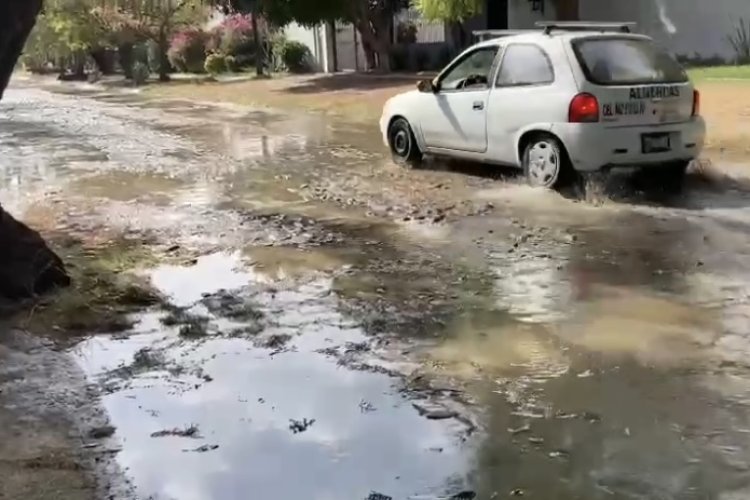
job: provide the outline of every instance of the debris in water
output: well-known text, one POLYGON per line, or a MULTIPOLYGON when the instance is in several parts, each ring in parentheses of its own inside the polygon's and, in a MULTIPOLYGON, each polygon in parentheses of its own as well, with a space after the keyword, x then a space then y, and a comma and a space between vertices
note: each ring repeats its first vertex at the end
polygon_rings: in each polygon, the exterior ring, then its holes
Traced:
POLYGON ((305 418, 300 421, 298 420, 290 419, 290 423, 289 428, 294 434, 305 432, 311 426, 315 423, 315 419, 309 419, 305 418))
POLYGON ((433 420, 441 420, 453 418, 459 415, 457 412, 440 406, 433 406, 431 407, 426 404, 414 402, 412 405, 418 412, 423 417, 433 420))
POLYGON ((177 428, 159 431, 152 433, 151 436, 153 438, 172 436, 195 438, 199 438, 199 428, 195 425, 191 425, 181 429, 177 428))
POLYGON ((207 327, 209 322, 208 318, 198 317, 192 317, 180 327, 179 332, 180 337, 187 338, 200 338, 208 335, 207 327))
POLYGON ((470 491, 466 490, 468 491, 463 491, 454 495, 450 497, 449 496, 450 500, 472 500, 476 498, 476 494, 474 491, 470 491))
POLYGON ((267 337, 258 338, 255 343, 256 347, 263 348, 272 349, 275 351, 277 351, 284 348, 287 343, 292 339, 292 336, 288 334, 274 334, 267 337))
POLYGON ((510 496, 524 496, 525 493, 524 490, 520 489, 515 489, 510 492, 510 496))
POLYGON ((366 498, 365 500, 393 500, 393 497, 379 493, 375 492, 371 492, 366 498))
POLYGON ((549 457, 554 458, 558 458, 565 459, 569 458, 570 454, 568 451, 562 450, 556 450, 549 453, 549 457))
POLYGON ((587 378, 592 376, 593 374, 593 372, 589 369, 586 370, 578 374, 577 375, 578 378, 587 378))
POLYGON ((359 402, 359 407, 362 413, 367 413, 371 412, 376 411, 376 410, 375 406, 371 403, 363 399, 359 402))
POLYGON ((194 449, 186 449, 182 451, 184 452, 193 452, 204 453, 206 452, 215 450, 219 448, 219 445, 203 445, 194 449))
POLYGON ((523 426, 515 429, 508 428, 509 433, 514 435, 530 431, 532 427, 528 424, 527 424, 523 426))
POLYGON ((111 436, 115 433, 115 427, 111 426, 102 426, 91 429, 89 433, 89 437, 93 439, 102 439, 107 438, 111 436))

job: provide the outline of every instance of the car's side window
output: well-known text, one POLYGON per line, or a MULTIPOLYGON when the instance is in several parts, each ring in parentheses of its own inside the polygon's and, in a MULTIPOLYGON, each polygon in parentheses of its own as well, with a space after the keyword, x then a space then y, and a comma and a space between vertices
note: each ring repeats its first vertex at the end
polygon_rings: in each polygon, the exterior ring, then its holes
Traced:
POLYGON ((554 81, 554 71, 548 55, 539 46, 532 44, 511 44, 505 50, 496 81, 496 86, 500 87, 515 86, 540 85, 549 84, 554 81))
POLYGON ((440 82, 440 91, 475 90, 489 87, 492 70, 499 47, 497 46, 480 47, 467 55, 462 59, 441 78, 440 82))

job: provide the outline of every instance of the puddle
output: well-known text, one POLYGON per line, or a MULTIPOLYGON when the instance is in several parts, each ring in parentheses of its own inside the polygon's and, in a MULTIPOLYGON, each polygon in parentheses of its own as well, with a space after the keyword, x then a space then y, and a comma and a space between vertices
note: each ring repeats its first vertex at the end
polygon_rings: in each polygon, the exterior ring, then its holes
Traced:
POLYGON ((162 175, 142 173, 125 172, 118 170, 112 172, 79 178, 69 184, 68 189, 74 194, 81 196, 105 198, 117 201, 128 202, 138 201, 166 205, 172 201, 175 193, 186 187, 187 183, 184 179, 162 175))
POLYGON ((338 270, 342 270, 349 266, 351 259, 347 259, 345 251, 339 251, 316 249, 304 249, 285 247, 249 247, 243 251, 254 271, 259 274, 263 274, 269 281, 293 280, 324 272, 329 273, 338 270))
POLYGON ((64 213, 71 224, 96 223, 127 232, 158 233, 165 243, 213 251, 189 267, 161 266, 148 275, 172 304, 172 311, 144 313, 135 329, 124 336, 90 338, 72 351, 90 379, 100 383, 121 451, 117 455, 141 498, 299 498, 357 500, 375 492, 398 499, 424 499, 473 489, 480 500, 523 494, 530 498, 720 498, 725 491, 743 491, 750 468, 750 375, 748 367, 748 213, 742 184, 711 192, 711 186, 691 186, 683 199, 660 205, 639 194, 594 205, 498 181, 486 173, 404 171, 386 161, 376 131, 324 119, 178 103, 142 102, 135 96, 96 92, 61 96, 21 88, 10 93, 0 114, 9 124, 0 135, 0 186, 4 206, 26 208, 40 220, 64 213), (457 418, 426 418, 403 393, 401 372, 419 376, 422 372, 460 387, 439 390, 471 403, 460 408, 476 420, 479 431, 467 436, 466 423, 457 418))
POLYGON ((352 370, 318 351, 367 340, 360 330, 336 311, 336 299, 330 295, 330 280, 323 277, 292 290, 263 292, 253 268, 243 269, 240 254, 215 254, 199 259, 197 265, 186 268, 163 266, 152 273, 153 283, 179 306, 207 312, 198 302, 221 290, 226 298, 251 298, 270 323, 252 337, 234 336, 224 332, 193 341, 180 339, 176 329, 163 326, 159 314, 146 314, 127 338, 96 337, 77 346, 73 352, 88 376, 105 387, 104 404, 117 431, 116 438, 122 448, 117 459, 132 481, 140 497, 183 499, 205 498, 244 499, 250 492, 259 498, 318 498, 350 500, 378 491, 398 499, 421 495, 442 495, 461 484, 469 470, 470 445, 458 439, 463 424, 450 420, 429 420, 419 415, 410 401, 399 393, 396 380, 382 374, 352 370), (151 437, 154 432, 197 426, 199 438, 151 437), (268 344, 272 348, 258 348, 269 338, 289 339, 268 344))

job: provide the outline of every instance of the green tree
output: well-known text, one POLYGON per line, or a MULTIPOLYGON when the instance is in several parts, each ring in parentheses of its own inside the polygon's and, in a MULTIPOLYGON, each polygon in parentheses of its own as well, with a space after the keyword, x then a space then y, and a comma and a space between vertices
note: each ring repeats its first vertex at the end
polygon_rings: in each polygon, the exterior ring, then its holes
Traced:
POLYGON ((370 69, 378 68, 385 71, 390 71, 390 50, 392 43, 393 20, 395 13, 409 4, 408 0, 238 0, 217 0, 218 3, 232 9, 244 12, 255 12, 265 16, 273 25, 282 26, 292 21, 308 26, 340 20, 352 23, 359 32, 370 69))
POLYGON ((82 77, 87 54, 107 44, 106 35, 103 28, 92 14, 91 9, 91 0, 49 0, 27 42, 26 53, 23 62, 30 66, 38 68, 53 60, 60 69, 65 69, 69 63, 77 74, 82 77))
POLYGON ((186 26, 198 24, 206 19, 208 14, 207 3, 202 0, 106 0, 98 7, 94 9, 97 19, 113 33, 118 33, 122 36, 138 41, 151 41, 155 43, 159 53, 159 79, 164 82, 169 80, 170 65, 167 55, 171 38, 176 31, 186 26))
POLYGON ((484 0, 416 0, 415 5, 425 19, 432 21, 455 22, 462 22, 482 12, 484 0))

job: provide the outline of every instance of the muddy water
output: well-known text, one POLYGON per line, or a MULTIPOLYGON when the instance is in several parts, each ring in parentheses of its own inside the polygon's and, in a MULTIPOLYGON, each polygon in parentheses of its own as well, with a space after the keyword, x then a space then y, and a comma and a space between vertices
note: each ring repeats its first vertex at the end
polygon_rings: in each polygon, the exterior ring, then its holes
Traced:
POLYGON ((583 202, 527 188, 471 165, 406 173, 385 161, 374 130, 358 129, 314 115, 298 116, 178 102, 146 102, 131 94, 76 90, 65 95, 28 87, 11 91, 0 112, 3 203, 37 221, 81 232, 105 228, 156 235, 161 242, 194 248, 204 254, 193 266, 156 268, 148 277, 170 299, 175 311, 146 311, 127 335, 91 338, 70 351, 90 379, 102 388, 104 405, 117 432, 118 459, 138 498, 364 498, 374 492, 397 499, 439 498, 470 491, 478 498, 729 499, 750 497, 750 368, 748 364, 750 192, 744 179, 692 174, 685 194, 671 199, 652 192, 636 177, 616 175, 595 201, 583 202))

